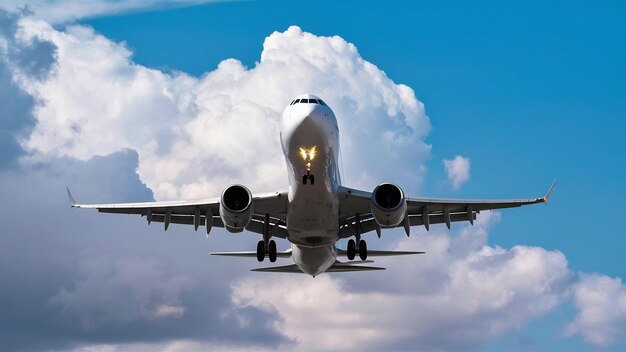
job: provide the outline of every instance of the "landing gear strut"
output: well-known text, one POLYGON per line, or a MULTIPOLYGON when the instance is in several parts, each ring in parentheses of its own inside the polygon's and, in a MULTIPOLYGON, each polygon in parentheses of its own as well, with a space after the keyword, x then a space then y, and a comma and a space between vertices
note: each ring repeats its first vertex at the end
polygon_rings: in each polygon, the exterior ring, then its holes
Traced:
POLYGON ((274 240, 269 241, 269 242, 266 249, 265 245, 265 241, 262 240, 258 242, 257 247, 256 254, 258 262, 262 262, 267 254, 269 258, 270 262, 275 262, 277 258, 277 249, 276 244, 274 240))

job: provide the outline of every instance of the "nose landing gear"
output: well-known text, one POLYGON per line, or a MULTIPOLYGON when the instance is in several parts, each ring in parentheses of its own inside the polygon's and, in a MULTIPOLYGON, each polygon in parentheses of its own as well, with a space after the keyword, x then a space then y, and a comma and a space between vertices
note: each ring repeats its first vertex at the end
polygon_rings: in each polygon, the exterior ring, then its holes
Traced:
POLYGON ((308 171, 306 175, 303 175, 302 182, 305 186, 307 184, 307 180, 310 181, 310 184, 313 185, 315 181, 314 176, 314 175, 309 174, 309 172, 308 171))

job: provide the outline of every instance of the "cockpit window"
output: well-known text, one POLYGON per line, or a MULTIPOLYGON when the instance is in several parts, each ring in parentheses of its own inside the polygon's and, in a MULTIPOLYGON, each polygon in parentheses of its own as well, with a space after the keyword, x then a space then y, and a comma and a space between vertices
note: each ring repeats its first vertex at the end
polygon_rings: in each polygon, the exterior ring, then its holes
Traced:
POLYGON ((296 99, 289 105, 293 105, 299 103, 317 104, 326 105, 321 99, 317 99, 309 98, 311 99, 304 98, 302 99, 296 99))

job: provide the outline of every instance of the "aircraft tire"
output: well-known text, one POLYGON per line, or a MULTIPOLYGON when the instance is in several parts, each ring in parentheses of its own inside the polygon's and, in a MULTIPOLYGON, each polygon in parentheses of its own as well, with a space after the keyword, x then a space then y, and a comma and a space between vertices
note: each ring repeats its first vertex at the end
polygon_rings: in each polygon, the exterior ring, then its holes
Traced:
POLYGON ((359 256, 361 260, 366 260, 367 258, 367 245, 365 241, 366 240, 360 240, 359 245, 359 256))
POLYGON ((256 254, 258 262, 262 262, 264 260, 265 256, 265 248, 264 241, 262 240, 258 242, 257 247, 257 252, 256 254))
POLYGON ((347 257, 349 260, 353 260, 355 258, 356 252, 356 244, 354 240, 352 239, 351 238, 348 242, 347 247, 347 257))
POLYGON ((268 247, 269 257, 270 262, 275 262, 277 258, 277 249, 276 244, 274 240, 271 240, 269 243, 268 247))

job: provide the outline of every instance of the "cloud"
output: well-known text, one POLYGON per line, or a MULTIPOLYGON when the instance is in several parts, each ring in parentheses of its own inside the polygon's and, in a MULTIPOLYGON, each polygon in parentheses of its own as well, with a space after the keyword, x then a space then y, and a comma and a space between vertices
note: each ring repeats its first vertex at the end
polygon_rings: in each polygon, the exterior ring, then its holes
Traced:
POLYGON ((137 260, 116 260, 93 253, 88 253, 79 261, 80 279, 74 282, 71 288, 62 287, 56 296, 51 298, 49 302, 52 307, 61 307, 64 314, 73 316, 79 320, 85 329, 90 330, 96 329, 106 324, 124 324, 135 320, 180 317, 184 314, 186 308, 180 304, 180 294, 193 288, 192 278, 187 275, 181 274, 171 275, 162 267, 153 261, 137 260))
POLYGON ((226 248, 252 248, 256 236, 232 236, 219 229, 213 230, 210 241, 187 226, 173 226, 164 234, 162 226, 148 226, 143 218, 111 216, 69 208, 65 185, 71 185, 76 196, 108 202, 113 201, 149 200, 153 194, 139 181, 135 171, 138 156, 128 151, 104 157, 95 157, 86 162, 70 159, 57 159, 34 165, 22 165, 12 169, 0 171, 0 222, 4 225, 0 235, 0 282, 4 283, 0 295, 0 350, 66 350, 81 346, 94 345, 98 346, 143 344, 167 347, 177 341, 193 342, 199 346, 254 346, 258 348, 283 343, 284 337, 264 325, 272 314, 253 309, 238 310, 235 317, 230 300, 230 284, 233 279, 246 273, 250 263, 245 261, 228 261, 207 256, 208 251, 226 248), (240 324, 241 316, 256 328, 252 331, 240 324))
POLYGON ((215 0, 127 0, 123 1, 115 0, 92 0, 88 1, 74 0, 4 0, 0 7, 12 11, 23 8, 27 8, 32 14, 36 18, 44 20, 50 23, 58 23, 69 22, 84 18, 118 14, 128 12, 152 9, 188 6, 211 2, 215 2, 215 0))
POLYGON ((599 274, 581 274, 580 280, 572 287, 574 303, 579 312, 575 319, 568 327, 566 333, 569 335, 580 334, 584 340, 594 345, 605 347, 619 341, 623 341, 626 336, 626 287, 619 278, 613 278, 599 274))
POLYGON ((450 160, 443 160, 443 163, 449 183, 451 184, 454 189, 459 189, 463 183, 469 180, 470 176, 470 159, 457 155, 454 159, 450 160))
MULTIPOLYGON (((0 349, 193 349, 282 348, 470 349, 546 315, 565 300, 571 288, 580 314, 567 330, 595 344, 609 344, 623 338, 623 314, 596 315, 609 309, 606 302, 623 300, 623 286, 618 279, 593 280, 584 276, 574 285, 563 253, 520 245, 509 249, 487 245, 488 231, 498 220, 498 213, 483 213, 474 227, 463 227, 455 236, 438 230, 394 243, 397 248, 427 250, 427 256, 380 261, 389 271, 364 275, 281 276, 247 276, 251 262, 206 257, 206 251, 217 248, 254 248, 255 236, 229 236, 216 229, 208 245, 188 228, 173 226, 165 235, 160 226, 147 227, 142 219, 69 211, 64 186, 70 184, 79 198, 97 201, 134 201, 171 198, 195 198, 216 195, 231 182, 243 182, 256 192, 286 187, 284 163, 278 141, 278 123, 283 106, 296 94, 310 92, 322 96, 338 114, 347 184, 367 189, 384 180, 400 183, 409 193, 418 189, 431 148, 424 141, 431 127, 423 106, 409 87, 396 83, 360 56, 355 46, 339 37, 319 37, 295 27, 267 36, 259 62, 249 69, 236 59, 224 60, 216 69, 196 78, 181 72, 166 73, 134 63, 131 50, 81 25, 59 30, 34 17, 0 16, 0 96, 16 102, 2 121, 4 132, 20 141, 9 154, 11 160, 22 154, 22 162, 0 172, 0 194, 11 202, 0 202, 0 220, 7 230, 0 237, 0 282, 10 282, 9 288, 0 292, 0 349)), ((457 155, 447 172, 453 187, 469 179, 469 160, 457 155), (465 166, 454 166, 458 159, 467 161, 465 166)), ((88 13, 114 12, 118 2, 102 2, 109 8, 88 13)), ((90 15, 75 9, 72 16, 54 15, 58 20, 90 15)))
POLYGON ((16 36, 20 14, 8 12, 0 9, 0 102, 0 151, 0 169, 14 166, 16 159, 24 153, 17 139, 29 134, 35 121, 31 114, 34 104, 34 98, 28 94, 16 84, 13 78, 13 74, 17 70, 30 74, 33 78, 44 78, 49 72, 54 61, 56 48, 50 42, 42 41, 36 39, 25 41, 16 36))
POLYGON ((389 270, 381 274, 368 272, 367 285, 356 284, 359 274, 340 276, 323 275, 315 278, 291 275, 279 277, 270 286, 262 277, 244 278, 233 285, 233 302, 241 307, 251 306, 279 314, 272 323, 276 330, 282 331, 302 349, 343 350, 355 349, 384 350, 406 349, 409 345, 412 350, 449 350, 470 349, 515 329, 519 329, 531 320, 546 315, 565 300, 571 276, 565 257, 562 253, 537 247, 516 246, 509 249, 487 246, 487 231, 498 219, 497 213, 486 213, 481 215, 475 226, 463 228, 456 237, 437 230, 413 239, 405 239, 396 245, 401 248, 415 248, 428 252, 422 257, 395 259, 387 264, 389 270))
POLYGON ((97 155, 107 155, 126 148, 136 151, 139 157, 138 174, 158 199, 196 198, 214 196, 230 183, 243 181, 255 192, 286 188, 286 169, 278 141, 280 117, 283 109, 295 94, 308 91, 320 95, 332 106, 339 119, 343 156, 348 176, 355 185, 371 189, 384 180, 405 184, 408 191, 416 189, 423 177, 424 163, 431 149, 423 140, 431 127, 422 105, 409 87, 395 83, 372 64, 362 59, 353 45, 338 37, 317 37, 294 26, 283 32, 275 32, 265 39, 260 61, 249 70, 235 59, 223 60, 215 70, 198 79, 179 72, 168 74, 133 63, 128 49, 97 34, 87 27, 74 26, 61 33, 42 22, 23 18, 18 35, 26 40, 49 41, 57 47, 57 63, 49 79, 41 81, 21 72, 16 73, 18 83, 39 102, 35 110, 36 128, 21 143, 34 161, 53 157, 69 157, 85 160, 97 155), (401 164, 414 166, 399 173, 393 167, 401 164), (359 140, 371 140, 377 143, 362 144, 359 140))

